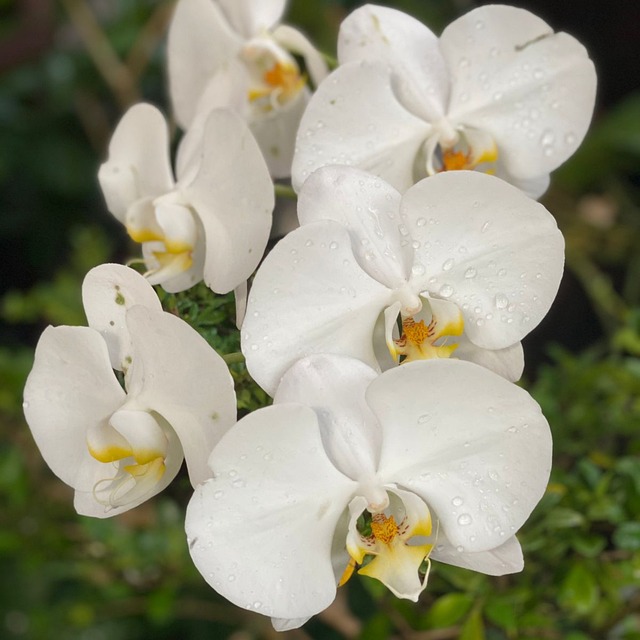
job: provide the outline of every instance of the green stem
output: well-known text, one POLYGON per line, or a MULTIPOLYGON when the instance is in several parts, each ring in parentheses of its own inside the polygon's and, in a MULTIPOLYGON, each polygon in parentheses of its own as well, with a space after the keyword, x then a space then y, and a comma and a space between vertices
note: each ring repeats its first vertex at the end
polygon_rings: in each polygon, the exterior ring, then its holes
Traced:
POLYGON ((226 354, 222 356, 223 359, 227 365, 236 364, 245 362, 245 356, 240 352, 233 352, 235 353, 226 354))
POLYGON ((322 52, 321 53, 321 54, 326 63, 330 70, 332 70, 336 69, 339 65, 337 58, 329 54, 322 52))
POLYGON ((625 302, 615 290, 609 277, 603 273, 595 263, 578 251, 568 250, 566 254, 567 264, 579 280, 588 296, 591 300, 595 311, 605 331, 610 334, 614 333, 621 325, 625 325, 629 311, 625 302))
POLYGON ((274 186, 274 191, 276 196, 283 197, 291 199, 297 199, 297 195, 292 186, 275 183, 274 186))

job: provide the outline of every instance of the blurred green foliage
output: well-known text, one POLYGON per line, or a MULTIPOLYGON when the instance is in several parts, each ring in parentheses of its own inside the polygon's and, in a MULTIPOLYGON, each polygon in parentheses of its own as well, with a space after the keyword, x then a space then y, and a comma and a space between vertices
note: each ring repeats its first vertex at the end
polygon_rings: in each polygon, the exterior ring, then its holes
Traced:
MULTIPOLYGON (((252 639, 276 637, 267 619, 228 604, 208 588, 189 560, 183 528, 184 510, 192 489, 184 472, 162 495, 129 513, 109 521, 80 518, 72 509, 72 492, 51 474, 36 449, 20 412, 22 389, 33 359, 33 337, 47 324, 84 324, 79 285, 90 267, 110 260, 121 261, 136 254, 104 209, 94 177, 111 129, 130 95, 114 92, 73 30, 61 5, 56 20, 58 44, 44 55, 5 74, 0 81, 0 201, 0 239, 5 245, 7 280, 0 303, 3 330, 10 339, 0 350, 0 626, 1 638, 44 640, 252 639)), ((291 638, 445 640, 640 640, 640 143, 640 96, 633 95, 600 117, 579 153, 557 172, 545 203, 556 216, 567 240, 567 262, 577 284, 561 293, 551 337, 535 344, 547 357, 525 384, 540 403, 554 433, 555 463, 548 491, 519 536, 527 560, 522 574, 493 578, 433 562, 428 588, 417 604, 395 599, 380 583, 356 576, 340 591, 339 607, 310 621, 303 630, 284 634, 291 638), (571 333, 598 326, 587 348, 574 353, 556 344, 569 317, 571 333), (586 314, 571 316, 579 298, 586 314)), ((134 69, 131 93, 164 106, 161 19, 170 3, 120 0, 102 5, 101 25, 116 54, 134 69), (142 31, 150 36, 150 49, 131 58, 142 31), (161 26, 150 27, 154 15, 161 26)), ((158 290, 165 309, 186 319, 220 354, 232 354, 240 348, 232 296, 216 296, 201 284, 187 294, 170 295, 158 290)), ((293 0, 289 20, 304 27, 332 55, 339 19, 357 3, 293 0)), ((393 2, 439 29, 468 4, 446 0, 393 2)), ((241 414, 268 403, 268 398, 250 379, 243 364, 232 364, 241 414)), ((7 0, 0 4, 3 16, 17 5, 7 0)))

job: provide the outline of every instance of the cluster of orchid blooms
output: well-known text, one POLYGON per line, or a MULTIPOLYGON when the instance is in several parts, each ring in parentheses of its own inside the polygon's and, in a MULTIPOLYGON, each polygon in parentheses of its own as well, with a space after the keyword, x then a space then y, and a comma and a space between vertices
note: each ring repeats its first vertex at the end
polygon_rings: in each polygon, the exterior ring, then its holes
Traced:
POLYGON ((286 0, 179 0, 169 29, 167 50, 171 100, 176 120, 184 131, 172 171, 168 126, 161 112, 146 103, 131 107, 117 126, 98 177, 109 209, 141 245, 145 275, 121 265, 101 265, 86 275, 82 294, 89 327, 48 327, 41 336, 24 394, 25 417, 46 462, 73 489, 79 514, 108 518, 135 507, 168 486, 185 460, 195 492, 186 512, 187 542, 195 565, 213 589, 241 607, 271 616, 276 630, 295 628, 328 606, 354 571, 380 580, 398 597, 417 600, 427 582, 431 559, 497 576, 523 569, 523 555, 515 535, 545 491, 551 464, 551 431, 536 402, 516 384, 525 366, 521 339, 544 318, 558 290, 564 263, 564 241, 551 214, 535 200, 547 189, 550 172, 569 157, 583 139, 592 114, 596 81, 593 65, 580 43, 524 10, 495 4, 477 9, 456 20, 437 38, 427 27, 400 11, 367 4, 346 17, 339 31, 337 68, 329 74, 322 57, 302 33, 280 23, 286 0), (184 320, 163 311, 152 284, 179 293, 202 280, 216 293, 235 291, 242 350, 250 374, 274 401, 237 421, 234 384, 224 360, 184 320), (274 210, 273 178, 289 178, 298 194, 298 225, 264 257, 274 210))

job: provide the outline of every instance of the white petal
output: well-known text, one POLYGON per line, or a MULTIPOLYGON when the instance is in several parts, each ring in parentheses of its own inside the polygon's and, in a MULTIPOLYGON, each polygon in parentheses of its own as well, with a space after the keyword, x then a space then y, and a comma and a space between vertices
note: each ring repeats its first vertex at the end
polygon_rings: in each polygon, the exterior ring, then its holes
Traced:
POLYGON ((441 46, 453 79, 449 113, 451 123, 477 127, 491 133, 498 146, 499 158, 511 175, 521 179, 531 179, 551 171, 572 155, 582 141, 591 120, 595 100, 596 78, 594 67, 582 45, 572 37, 564 33, 555 34, 545 22, 525 10, 508 6, 492 5, 475 9, 453 23, 442 33, 441 46))
POLYGON ((315 47, 305 35, 298 30, 287 25, 279 25, 271 34, 274 39, 284 48, 291 52, 299 55, 303 57, 305 64, 306 70, 315 87, 327 76, 328 72, 327 65, 321 53, 315 47))
POLYGON ((102 463, 90 457, 83 460, 77 471, 76 488, 74 496, 74 506, 77 512, 82 515, 99 518, 113 517, 134 508, 164 490, 176 476, 182 464, 183 459, 182 450, 175 434, 168 430, 167 456, 164 461, 164 471, 139 479, 138 482, 120 468, 134 463, 133 459, 124 460, 111 464, 102 463), (124 504, 113 506, 108 503, 109 499, 117 499, 124 504), (119 474, 120 483, 110 483, 119 474))
POLYGON ((198 102, 209 79, 230 61, 238 52, 242 44, 242 38, 231 29, 216 2, 209 0, 179 0, 169 28, 167 50, 170 95, 176 119, 181 126, 186 129, 195 116, 198 102))
POLYGON ((370 382, 379 375, 376 371, 358 360, 334 355, 315 355, 298 361, 285 373, 274 397, 274 404, 290 402, 300 403, 313 408, 317 414, 324 447, 328 456, 336 467, 347 476, 355 480, 361 477, 375 474, 380 449, 380 427, 365 401, 365 391, 370 382))
POLYGON ((372 277, 391 288, 399 287, 409 279, 413 260, 413 248, 400 231, 403 226, 399 213, 401 196, 393 187, 371 174, 351 167, 339 166, 326 166, 317 170, 307 179, 299 193, 298 206, 298 215, 301 226, 317 220, 329 219, 340 223, 349 230, 355 255, 361 267, 372 277))
POLYGON ((271 622, 274 630, 278 632, 282 632, 290 630, 299 628, 305 624, 312 616, 308 616, 300 618, 272 618, 271 622))
POLYGON ((234 290, 235 306, 235 321, 236 327, 240 330, 242 326, 246 312, 247 301, 248 297, 248 285, 246 280, 237 286, 234 290))
POLYGON ((157 457, 162 457, 166 456, 168 441, 158 423, 149 412, 124 408, 117 411, 110 417, 110 425, 131 444, 137 464, 144 464, 157 457))
POLYGON ((498 164, 496 175, 506 180, 534 199, 539 199, 548 189, 550 182, 550 175, 547 173, 540 176, 524 179, 516 178, 511 175, 498 164))
POLYGON ((204 281, 215 293, 226 293, 248 279, 257 266, 263 255, 269 235, 274 205, 274 195, 272 183, 267 168, 256 143, 245 123, 233 112, 226 110, 216 110, 211 113, 205 126, 202 163, 193 183, 181 186, 185 197, 192 205, 203 224, 206 240, 206 256, 204 268, 204 281))
POLYGON ((297 191, 306 179, 316 168, 329 164, 343 164, 356 166, 381 177, 401 192, 414 183, 414 164, 431 126, 411 113, 399 102, 392 88, 390 72, 383 63, 354 62, 342 65, 322 82, 313 96, 300 123, 292 171, 292 183, 297 191))
POLYGON ((41 454, 54 473, 70 486, 77 487, 78 468, 87 460, 91 460, 86 440, 87 430, 98 429, 106 424, 112 413, 124 403, 125 395, 113 373, 106 344, 98 332, 86 327, 68 327, 46 328, 37 345, 34 364, 27 380, 24 392, 24 414, 41 454))
POLYGON ((315 413, 307 407, 283 404, 255 411, 239 422, 218 444, 210 459, 216 477, 197 488, 187 510, 186 529, 192 558, 197 568, 214 589, 237 605, 263 614, 286 619, 308 617, 326 608, 335 597, 336 583, 331 560, 332 542, 336 525, 356 485, 334 468, 324 453, 315 413))
POLYGON ((296 134, 302 117, 309 100, 309 90, 304 88, 290 101, 265 115, 253 116, 249 118, 251 130, 257 141, 267 163, 271 175, 274 179, 290 177, 292 164, 295 148, 296 134))
POLYGON ((141 103, 130 108, 124 115, 118 124, 110 141, 107 161, 101 165, 98 175, 99 181, 109 210, 119 221, 124 222, 126 212, 129 206, 139 199, 145 197, 156 197, 171 190, 173 186, 173 178, 170 163, 168 129, 163 115, 152 105, 141 103))
POLYGON ((162 230, 163 234, 163 241, 168 251, 175 253, 191 250, 195 245, 197 241, 197 226, 191 211, 187 206, 159 199, 156 203, 155 213, 158 224, 162 230))
POLYGON ((319 221, 294 230, 278 243, 265 259, 254 279, 242 332, 242 348, 250 375, 272 396, 285 370, 300 358, 313 353, 335 353, 355 357, 375 368, 376 360, 372 345, 372 334, 379 314, 391 301, 391 291, 367 275, 358 265, 353 253, 348 231, 333 221, 319 221))
POLYGON ((438 39, 427 27, 407 14, 391 8, 372 5, 365 5, 351 13, 341 24, 338 41, 338 58, 341 64, 365 60, 383 62, 388 64, 393 73, 393 88, 398 93, 400 101, 411 112, 429 122, 436 122, 443 117, 448 100, 449 86, 448 70, 439 48, 438 39))
POLYGON ((463 360, 470 361, 485 367, 510 381, 515 382, 521 378, 524 368, 524 355, 522 345, 520 342, 505 348, 496 350, 484 349, 476 346, 472 343, 463 335, 460 339, 458 347, 454 353, 453 357, 463 360))
POLYGON ((367 400, 383 427, 383 438, 379 474, 382 479, 405 487, 423 498, 449 541, 461 551, 485 551, 499 546, 517 531, 544 493, 551 467, 551 436, 548 425, 537 404, 525 391, 484 368, 458 360, 431 360, 410 363, 388 371, 372 382, 367 391, 367 400))
POLYGON ((430 557, 434 560, 448 564, 468 569, 489 575, 497 576, 520 572, 524 566, 524 561, 521 547, 516 537, 512 536, 499 546, 490 550, 478 552, 471 552, 459 551, 447 540, 443 534, 439 534, 437 543, 434 547, 430 557))
POLYGON ((233 381, 223 360, 196 331, 179 318, 171 314, 153 312, 138 305, 127 312, 127 324, 132 336, 134 348, 134 366, 131 372, 130 393, 135 396, 138 407, 160 414, 176 432, 183 448, 191 481, 194 486, 211 476, 206 461, 215 444, 236 421, 236 405, 233 381))
POLYGON ((128 309, 135 305, 142 305, 157 312, 163 310, 155 292, 145 278, 129 267, 116 264, 104 264, 90 270, 85 277, 82 287, 82 299, 89 326, 101 334, 108 347, 112 367, 117 370, 127 370, 131 364, 132 352, 131 340, 125 318, 128 309))
POLYGON ((530 199, 516 188, 494 177, 477 172, 451 171, 438 174, 418 183, 404 195, 400 212, 405 215, 410 237, 416 242, 413 288, 456 303, 462 311, 465 323, 465 333, 474 344, 484 348, 501 349, 520 341, 546 315, 557 292, 562 274, 564 259, 564 241, 553 217, 543 206, 530 199))
POLYGON ((287 0, 217 0, 225 15, 231 24, 244 38, 248 39, 268 30, 279 22, 286 8, 287 0))

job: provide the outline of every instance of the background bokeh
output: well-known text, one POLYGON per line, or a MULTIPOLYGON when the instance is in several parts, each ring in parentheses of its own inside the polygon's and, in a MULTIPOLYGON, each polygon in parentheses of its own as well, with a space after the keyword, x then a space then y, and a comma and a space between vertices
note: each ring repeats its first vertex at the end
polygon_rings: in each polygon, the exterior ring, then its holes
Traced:
MULTIPOLYGON (((129 105, 142 98, 168 111, 164 62, 164 37, 173 2, 143 0, 0 0, 0 450, 0 638, 45 640, 254 639, 277 637, 265 618, 228 605, 209 588, 190 563, 183 531, 184 510, 191 490, 185 474, 164 493, 131 513, 104 522, 76 516, 70 491, 44 466, 21 414, 21 394, 37 338, 46 324, 84 324, 79 285, 88 269, 105 261, 123 262, 138 253, 104 207, 95 177, 114 125, 129 105)), ((575 34, 588 48, 600 74, 598 104, 591 132, 577 155, 556 173, 544 203, 556 217, 567 241, 567 270, 553 311, 525 343, 527 367, 524 384, 541 404, 555 434, 554 472, 546 495, 519 536, 526 556, 524 573, 497 579, 434 563, 429 586, 418 604, 397 600, 376 581, 354 577, 329 611, 284 637, 329 639, 476 640, 639 640, 640 634, 640 76, 636 63, 640 33, 640 4, 627 0, 534 0, 512 3, 536 12, 555 28, 575 34)), ((185 317, 222 353, 237 350, 237 338, 230 321, 232 302, 201 287, 188 296, 164 296, 164 305, 185 317)), ((360 2, 321 0, 292 0, 287 21, 301 27, 332 55, 339 21, 360 2)), ((478 4, 467 0, 401 0, 386 3, 413 14, 438 32, 451 20, 478 4)), ((241 411, 253 409, 265 400, 239 364, 234 367, 241 411)))

